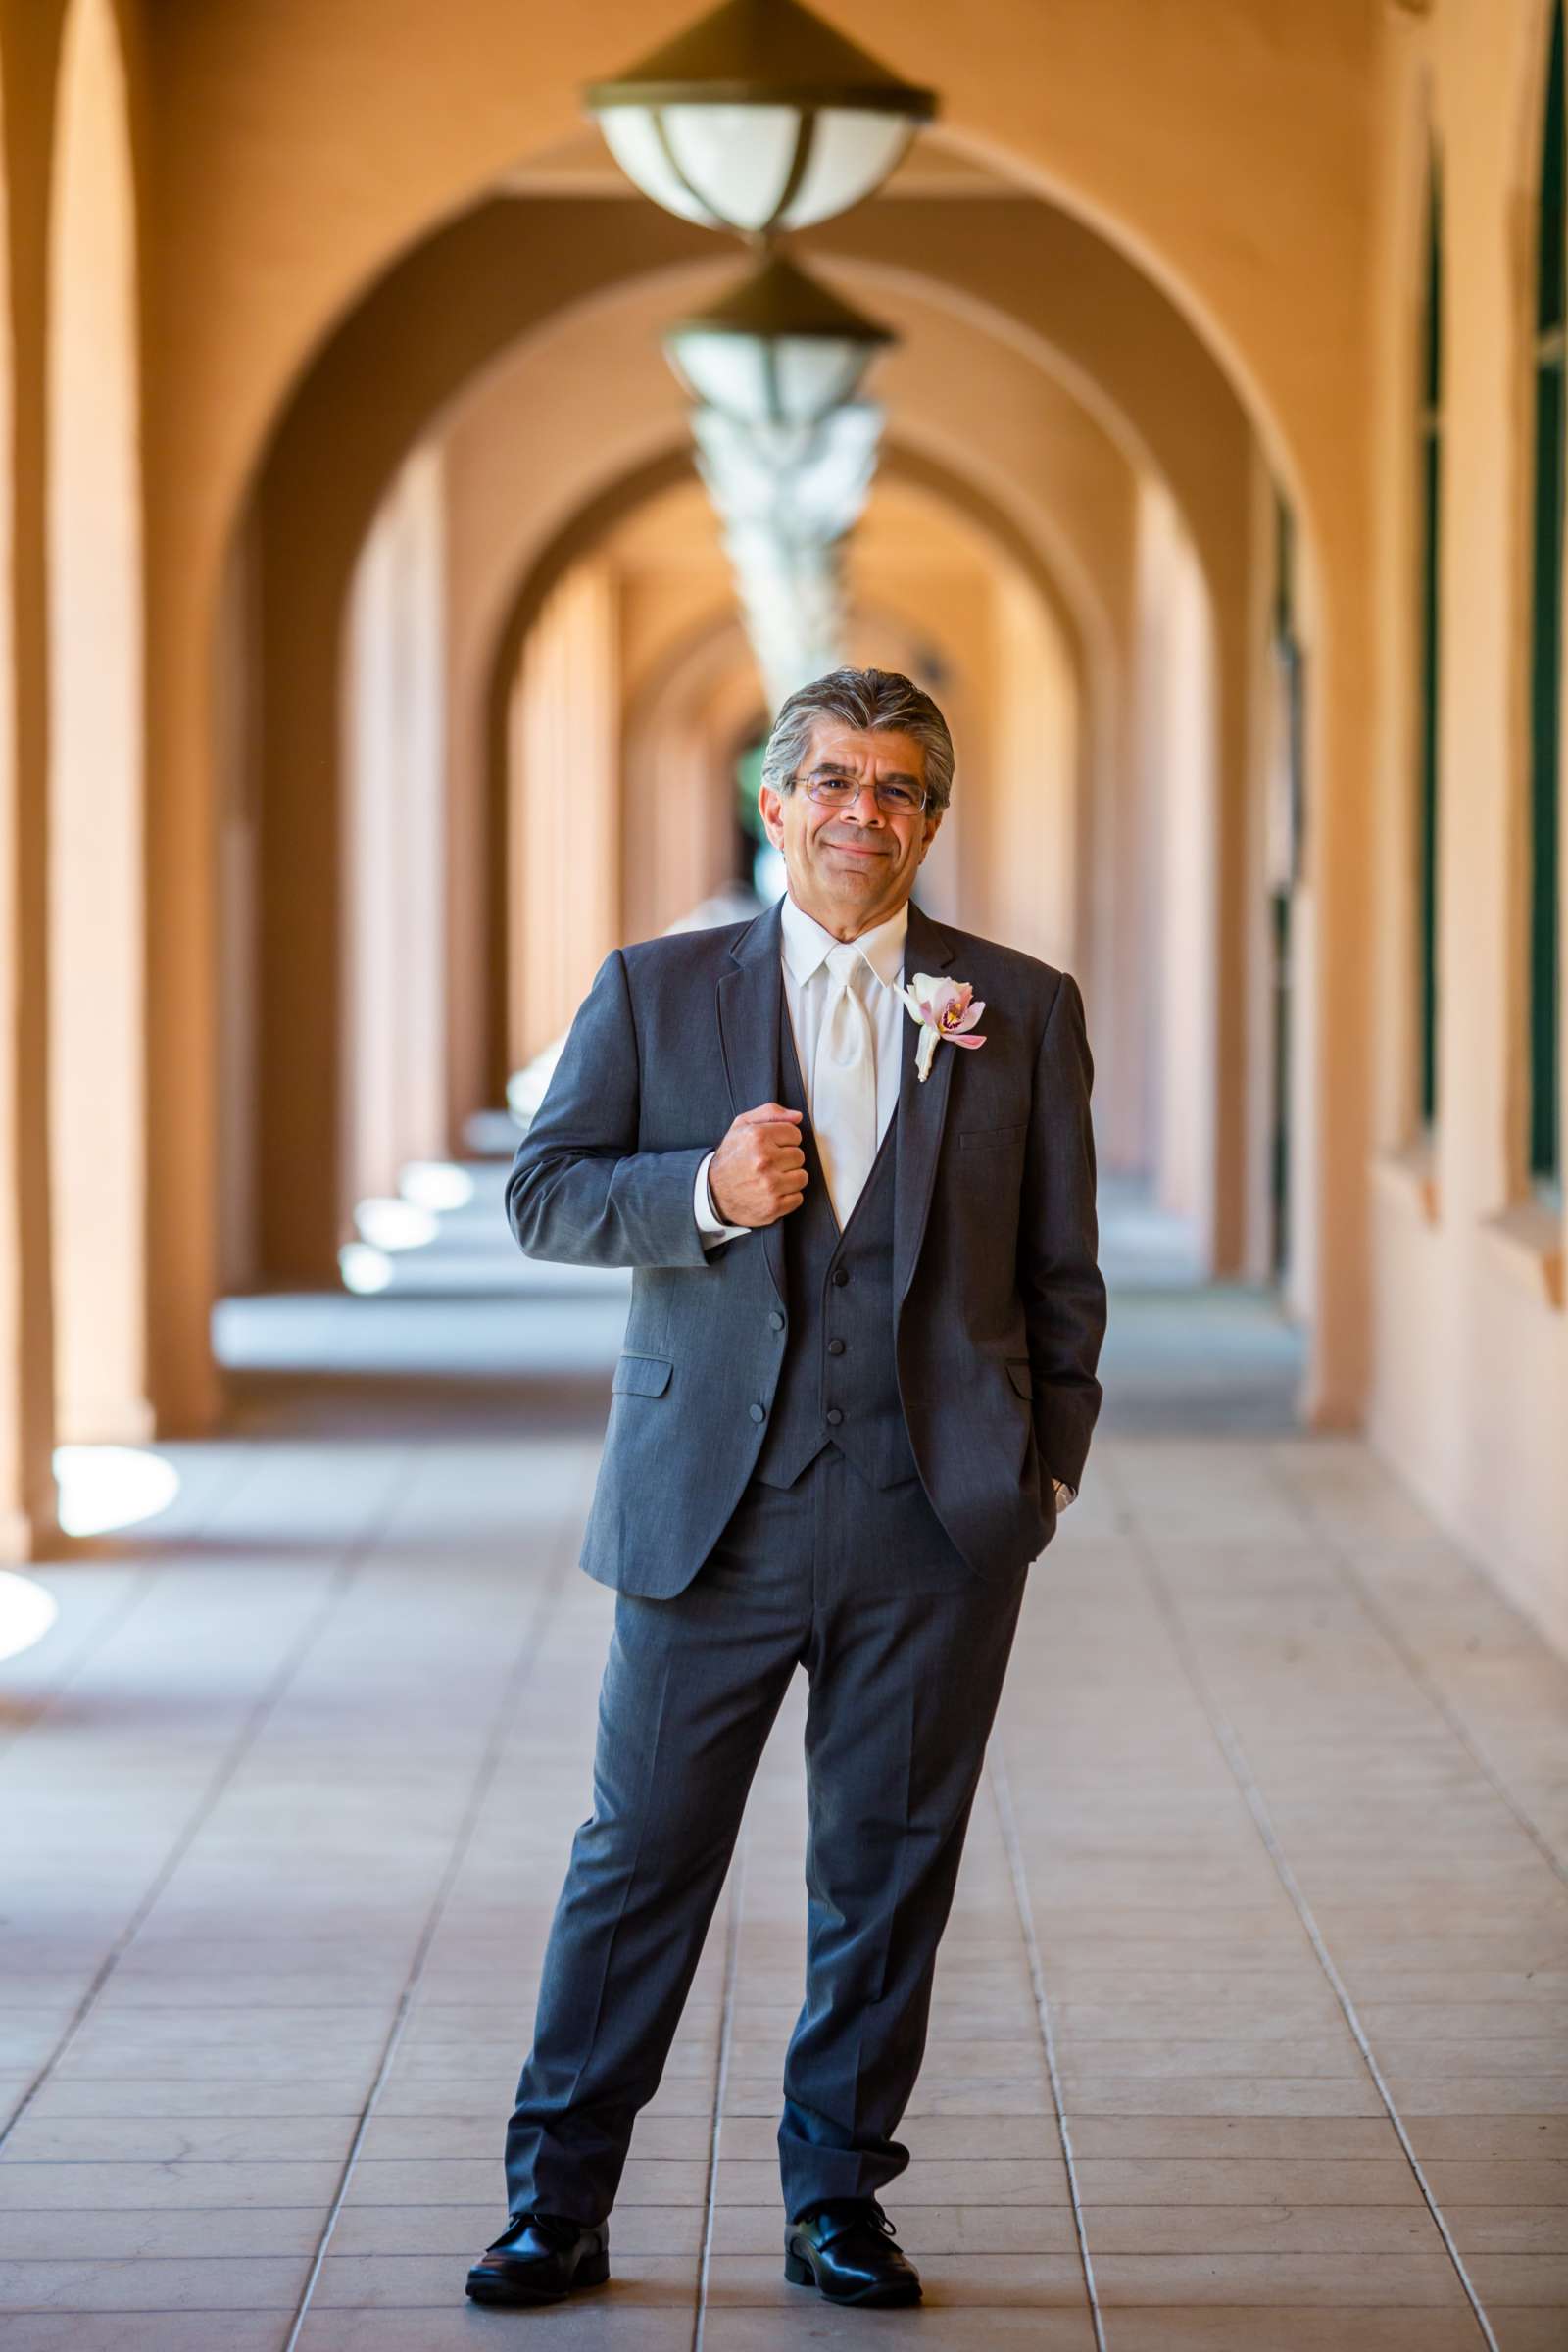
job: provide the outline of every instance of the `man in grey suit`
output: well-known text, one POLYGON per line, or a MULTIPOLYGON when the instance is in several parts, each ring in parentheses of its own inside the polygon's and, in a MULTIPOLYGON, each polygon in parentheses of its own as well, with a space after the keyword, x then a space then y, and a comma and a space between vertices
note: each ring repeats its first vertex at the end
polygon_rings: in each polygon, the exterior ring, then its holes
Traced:
POLYGON ((593 1812, 578 1828, 544 1960, 534 2033, 506 2139, 509 2227, 468 2272, 467 2293, 483 2303, 545 2303, 609 2278, 608 2222, 637 2113, 657 2089, 733 1850, 756 1763, 797 1665, 808 1669, 808 1956, 805 1997, 785 2062, 779 2142, 788 2278, 843 2304, 913 2303, 921 2285, 877 2197, 909 2161, 894 2136, 923 2058, 935 1961, 1031 1561, 1046 1548, 1080 1480, 1096 1417, 1106 1295, 1098 1267, 1090 1054, 1080 990, 1066 972, 929 918, 908 896, 952 793, 954 747, 937 705, 898 673, 841 669, 800 690, 781 709, 765 752, 759 807, 788 870, 787 896, 751 921, 617 949, 602 963, 508 1181, 508 1218, 523 1251, 549 1260, 634 1268, 631 1303, 581 1564, 618 1595, 600 1699, 593 1812))

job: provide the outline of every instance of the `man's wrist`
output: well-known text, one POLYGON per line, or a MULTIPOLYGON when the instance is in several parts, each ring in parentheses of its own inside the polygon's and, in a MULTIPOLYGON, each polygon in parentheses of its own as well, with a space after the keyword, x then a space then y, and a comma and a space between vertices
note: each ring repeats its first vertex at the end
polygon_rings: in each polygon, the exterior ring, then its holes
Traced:
POLYGON ((728 1223, 722 1216, 713 1200, 709 1173, 715 1152, 709 1152, 700 1163, 696 1173, 693 1206, 698 1230, 706 1245, 740 1236, 751 1229, 728 1223))

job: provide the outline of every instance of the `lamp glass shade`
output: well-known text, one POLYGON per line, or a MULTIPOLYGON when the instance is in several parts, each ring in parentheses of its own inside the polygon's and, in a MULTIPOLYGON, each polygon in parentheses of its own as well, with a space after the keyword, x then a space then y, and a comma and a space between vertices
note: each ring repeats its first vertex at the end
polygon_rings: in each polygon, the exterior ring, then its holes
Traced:
POLYGON ((681 179, 661 139, 655 110, 627 104, 603 110, 598 119, 607 142, 616 162, 639 189, 667 211, 710 228, 722 227, 724 223, 681 179))
POLYGON ((658 111, 659 126, 681 179, 715 218, 737 230, 757 231, 776 222, 792 172, 802 124, 798 110, 790 105, 704 105, 668 106, 658 111))
POLYGON ((661 105, 620 104, 600 109, 598 119, 614 159, 644 194, 684 219, 744 233, 800 229, 833 217, 867 197, 897 165, 918 126, 909 118, 878 110, 838 107, 808 109, 792 104, 685 103, 661 105))
POLYGON ((840 215, 866 197, 891 173, 911 142, 917 126, 909 118, 881 112, 833 108, 815 115, 810 146, 799 184, 783 208, 776 225, 784 229, 799 229, 840 215))
POLYGON ((665 345, 678 375, 696 400, 750 424, 808 425, 852 398, 875 347, 856 340, 814 336, 755 336, 695 328, 673 331, 665 345))

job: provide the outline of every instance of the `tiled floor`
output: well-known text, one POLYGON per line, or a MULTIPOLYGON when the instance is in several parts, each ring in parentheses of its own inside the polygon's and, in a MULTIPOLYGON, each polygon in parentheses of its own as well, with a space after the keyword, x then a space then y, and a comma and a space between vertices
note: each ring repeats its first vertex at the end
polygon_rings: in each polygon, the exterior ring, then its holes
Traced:
POLYGON ((611 1598, 573 1567, 614 1335, 614 1300, 508 1302, 535 1360, 469 1380, 259 1384, 239 1435, 175 1452, 185 1481, 175 1508, 133 1540, 47 1573, 63 1614, 49 1641, 0 1672, 0 1817, 4 1838, 0 2075, 13 2124, 0 2151, 0 2352, 426 2352, 531 2338, 602 2352, 760 2352, 893 2338, 952 2352, 1545 2352, 1568 2341, 1568 1675, 1354 1440, 1299 1438, 1287 1427, 1291 1354, 1265 1305, 1150 1291, 1114 1300, 1106 1410, 1083 1495, 1036 1570, 940 1969, 931 2052, 905 2131, 914 2161, 887 2201, 928 2288, 916 2314, 840 2314, 782 2282, 774 2133, 781 2051, 800 1996, 804 1927, 800 1686, 778 1726, 664 2087, 640 2123, 613 2231, 610 2290, 533 2316, 476 2313, 461 2297, 466 2261, 501 2225, 499 2138, 526 2035, 539 1955, 585 1780, 611 1598))

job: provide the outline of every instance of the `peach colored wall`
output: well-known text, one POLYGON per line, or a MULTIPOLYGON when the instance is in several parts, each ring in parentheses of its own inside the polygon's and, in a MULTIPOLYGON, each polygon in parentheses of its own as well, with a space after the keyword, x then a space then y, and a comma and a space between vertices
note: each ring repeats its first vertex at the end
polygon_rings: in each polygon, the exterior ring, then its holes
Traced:
POLYGON ((513 706, 513 754, 508 834, 511 1003, 510 1053, 518 1067, 565 1031, 605 955, 621 941, 618 838, 620 818, 619 690, 615 584, 611 564, 600 555, 582 559, 553 590, 525 645, 513 706))
POLYGON ((1492 1566, 1507 1590, 1565 1647, 1568 1636, 1568 1318, 1561 1288, 1564 1213, 1529 1201, 1522 1135, 1522 932, 1516 908, 1525 828, 1533 203, 1548 11, 1537 0, 1475 1, 1385 26, 1381 80, 1376 397, 1377 826, 1378 957, 1371 1433, 1441 1520, 1492 1566), (1444 153, 1446 234, 1439 892, 1440 1027, 1437 1126, 1430 1141, 1416 1133, 1414 915, 1416 712, 1414 427, 1427 123, 1444 153))
POLYGON ((1080 714, 1078 685, 1072 656, 1053 616, 1023 579, 1004 575, 993 584, 992 622, 996 643, 992 770, 987 811, 992 826, 988 928, 1007 943, 1072 971, 1080 962, 1076 926, 1078 902, 1080 714))
POLYGON ((603 544, 616 571, 619 598, 621 812, 619 855, 622 931, 628 940, 652 936, 676 921, 730 877, 734 861, 732 734, 764 716, 760 683, 738 617, 731 574, 713 507, 696 476, 634 507, 603 544))
MULTIPOLYGON (((693 618, 655 668, 648 665, 649 638, 642 636, 643 670, 622 713, 623 804, 620 840, 623 930, 628 940, 656 936, 729 878, 733 859, 733 760, 738 732, 766 718, 764 697, 725 576, 713 584, 722 591, 704 619, 693 618)), ((648 602, 655 575, 623 580, 622 612, 648 602)))
POLYGON ((440 451, 423 447, 402 466, 367 540, 352 585, 342 698, 345 732, 345 912, 339 1216, 346 1226, 359 1200, 395 1193, 406 1160, 441 1156, 447 1149, 444 696, 445 495, 440 451))
MULTIPOLYGON (((715 526, 709 562, 680 566, 628 561, 617 545, 621 583, 622 682, 628 709, 669 661, 675 648, 734 620, 733 584, 719 545, 715 526)), ((711 521, 711 511, 702 499, 706 516, 711 521)), ((703 495, 695 490, 687 494, 696 500, 703 495)))

